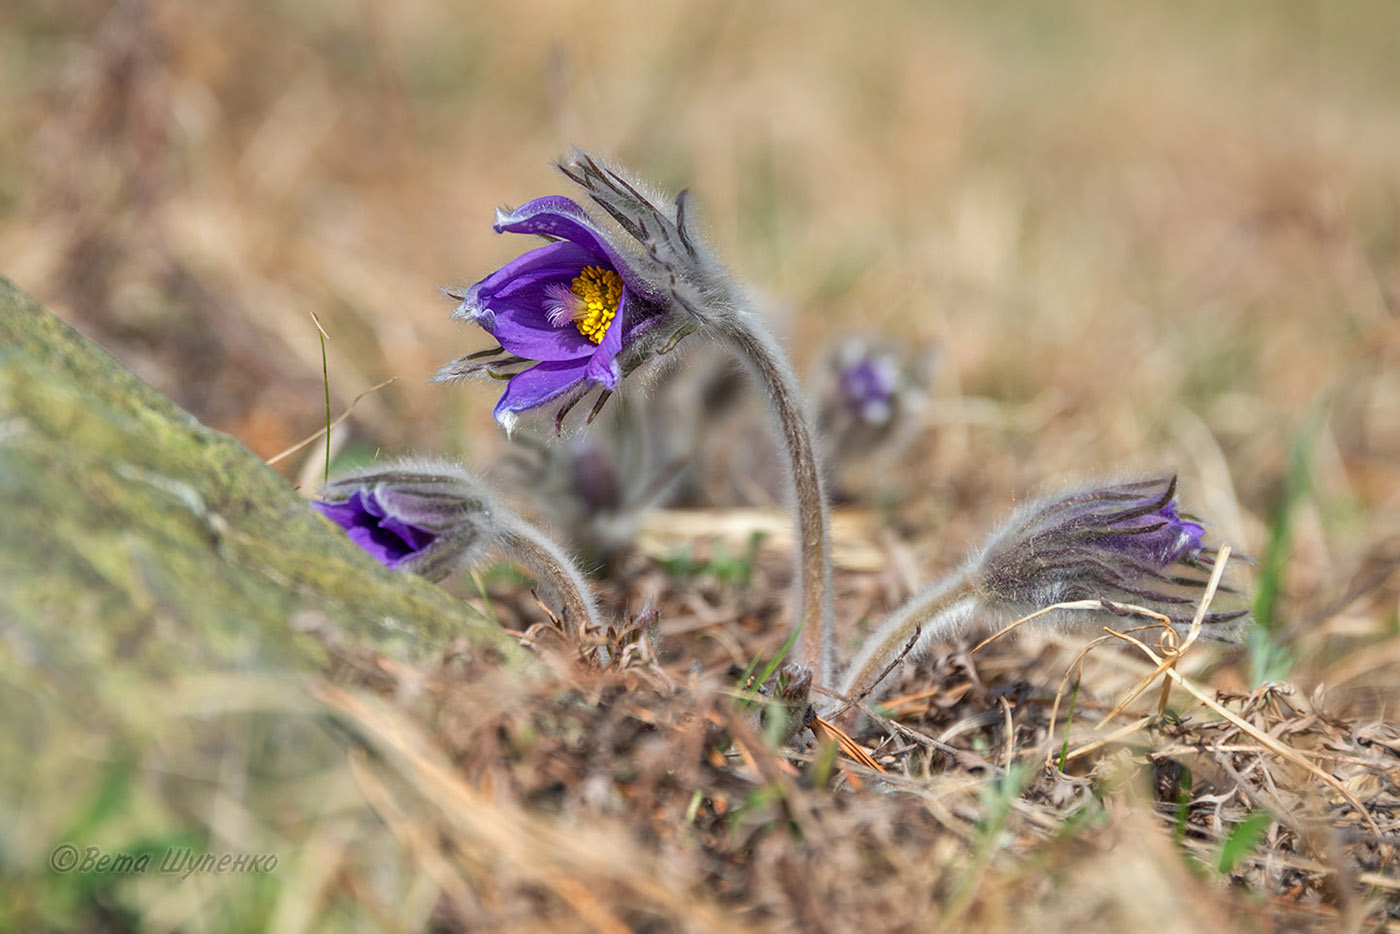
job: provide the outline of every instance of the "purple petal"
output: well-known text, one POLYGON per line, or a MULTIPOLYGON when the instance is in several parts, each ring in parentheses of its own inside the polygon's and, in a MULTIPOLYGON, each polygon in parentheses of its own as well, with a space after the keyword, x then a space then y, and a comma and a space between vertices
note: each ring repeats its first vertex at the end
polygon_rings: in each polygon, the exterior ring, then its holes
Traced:
POLYGON ((628 297, 624 291, 621 298, 614 318, 604 336, 589 360, 584 375, 591 382, 605 386, 609 390, 615 389, 619 375, 619 370, 616 359, 623 345, 624 317, 628 297))
POLYGON ((432 544, 437 537, 434 533, 411 525, 396 517, 389 515, 384 505, 377 499, 372 491, 355 490, 344 503, 315 502, 311 505, 332 521, 344 528, 352 541, 382 564, 393 569, 432 544))
POLYGON ((371 490, 357 491, 351 498, 359 498, 363 508, 371 517, 382 518, 389 514, 386 506, 380 500, 375 491, 371 490))
POLYGON ((605 262, 606 254, 589 248, 587 244, 579 244, 562 239, 551 244, 544 244, 521 254, 472 287, 472 292, 481 295, 499 294, 518 279, 538 279, 542 277, 577 276, 579 270, 591 263, 605 262))
POLYGON ((608 256, 583 245, 566 241, 558 241, 529 251, 509 262, 475 284, 468 290, 453 317, 475 319, 483 311, 492 308, 493 299, 508 297, 515 291, 540 282, 567 280, 574 278, 584 266, 592 264, 608 264, 608 256))
POLYGON ((422 550, 432 544, 438 536, 428 530, 417 527, 401 519, 391 516, 384 519, 380 524, 381 528, 395 535, 405 545, 407 553, 414 553, 422 550))
POLYGON ((1176 543, 1166 552, 1166 564, 1173 563, 1202 548, 1205 530, 1203 526, 1197 523, 1186 520, 1178 520, 1175 526, 1178 537, 1176 543))
POLYGON ((336 503, 321 501, 314 501, 310 504, 325 517, 345 529, 349 529, 363 523, 367 513, 361 504, 361 494, 357 491, 346 502, 336 503))
POLYGON ((1202 525, 1179 518, 1175 501, 1167 503, 1156 511, 1118 522, 1115 529, 1098 538, 1100 546, 1146 564, 1164 568, 1201 548, 1205 531, 1202 525))
POLYGON ((502 307, 494 317, 490 328, 486 328, 504 349, 526 359, 547 362, 573 361, 592 356, 596 347, 569 320, 559 326, 549 325, 542 295, 539 301, 532 306, 524 303, 502 307))
POLYGON ((600 231, 591 217, 575 202, 565 196, 546 196, 532 201, 511 212, 498 212, 494 227, 495 231, 553 236, 595 249, 607 258, 607 264, 618 272, 627 287, 636 293, 655 300, 659 298, 653 288, 635 272, 628 258, 613 247, 606 235, 600 231))
POLYGON ((506 415, 539 406, 563 394, 582 380, 587 363, 579 361, 542 362, 512 377, 494 409, 493 413, 498 422, 507 423, 506 415))
POLYGON ((376 526, 358 526, 348 530, 349 537, 361 548, 385 566, 392 568, 403 562, 412 552, 404 541, 396 535, 376 526))

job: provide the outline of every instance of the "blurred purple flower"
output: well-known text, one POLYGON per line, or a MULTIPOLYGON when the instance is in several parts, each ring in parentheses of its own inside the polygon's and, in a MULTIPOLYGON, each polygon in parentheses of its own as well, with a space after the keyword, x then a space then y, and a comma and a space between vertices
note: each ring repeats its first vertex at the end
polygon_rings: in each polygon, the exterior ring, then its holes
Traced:
POLYGON ((353 541, 381 563, 390 568, 397 568, 429 548, 438 537, 434 532, 415 526, 392 514, 372 489, 355 490, 344 502, 313 501, 311 505, 323 515, 346 530, 353 541))
POLYGON ((440 372, 438 379, 451 379, 483 372, 509 381, 494 410, 495 418, 509 429, 517 414, 566 396, 580 396, 595 386, 612 392, 624 370, 619 358, 637 336, 656 322, 661 304, 659 296, 579 205, 567 197, 551 196, 534 200, 514 211, 498 213, 494 228, 497 232, 535 234, 555 239, 522 255, 462 292, 448 292, 461 302, 452 317, 478 324, 497 340, 499 347, 455 361, 440 372))
POLYGON ((874 334, 852 333, 833 341, 818 359, 811 383, 816 401, 817 424, 833 492, 836 500, 867 499, 893 492, 905 472, 897 461, 926 426, 925 416, 937 353, 934 346, 874 334))
POLYGON ((889 355, 877 353, 866 353, 844 363, 837 376, 837 391, 843 404, 853 415, 869 425, 878 426, 887 423, 893 415, 894 407, 893 403, 900 376, 898 362, 889 355))

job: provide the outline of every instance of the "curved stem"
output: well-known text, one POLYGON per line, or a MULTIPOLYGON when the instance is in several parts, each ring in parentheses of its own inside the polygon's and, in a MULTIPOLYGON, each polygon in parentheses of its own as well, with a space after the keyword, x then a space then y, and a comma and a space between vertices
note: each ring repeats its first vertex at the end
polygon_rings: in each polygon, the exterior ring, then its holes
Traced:
POLYGON ((553 596, 562 608, 566 625, 580 639, 589 629, 600 633, 603 629, 590 586, 559 546, 533 526, 516 517, 504 519, 498 509, 500 544, 517 558, 553 596))
POLYGON ((971 576, 963 570, 916 594, 892 614, 879 629, 868 636, 840 682, 840 694, 847 697, 868 694, 877 688, 878 682, 908 650, 917 651, 919 645, 949 637, 970 624, 978 597, 971 576))
POLYGON ((792 476, 797 518, 796 602, 792 625, 801 629, 799 661, 813 670, 813 683, 822 686, 833 673, 832 609, 829 597, 830 587, 829 535, 826 498, 808 420, 793 370, 778 345, 755 315, 746 312, 724 321, 723 333, 762 384, 779 423, 792 476))

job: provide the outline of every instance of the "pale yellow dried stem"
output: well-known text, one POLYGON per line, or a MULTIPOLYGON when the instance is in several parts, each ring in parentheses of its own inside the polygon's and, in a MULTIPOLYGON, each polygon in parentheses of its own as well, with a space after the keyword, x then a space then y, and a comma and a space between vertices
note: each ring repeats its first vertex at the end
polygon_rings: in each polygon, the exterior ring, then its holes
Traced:
MULTIPOLYGON (((1107 609, 1103 602, 1096 600, 1084 600, 1053 604, 1014 621, 983 640, 971 649, 969 654, 974 654, 989 644, 1025 624, 1053 611, 1064 609, 1073 610, 1077 609, 1102 610, 1107 609)), ((1152 615, 1152 611, 1147 610, 1137 607, 1115 605, 1122 609, 1138 610, 1152 615)))
POLYGON ((998 699, 1003 709, 1005 724, 1005 745, 1003 757, 1003 768, 1009 769, 1012 763, 1014 750, 1014 723, 1010 705, 1005 697, 999 695, 998 699))
MULTIPOLYGON (((1065 754, 1064 761, 1068 762, 1086 755, 1135 733, 1154 721, 1157 717, 1151 716, 1144 716, 1139 719, 1107 735, 1087 743, 1065 754)), ((1053 762, 1054 756, 1052 749, 1051 759, 1053 762)))
POLYGON ((316 432, 266 460, 265 464, 272 465, 321 438, 328 430, 336 427, 349 417, 357 403, 365 397, 387 386, 396 381, 398 377, 391 377, 356 396, 347 407, 344 412, 327 426, 317 430, 316 432))
POLYGON ((1280 757, 1306 770, 1329 785, 1363 816, 1371 830, 1379 837, 1384 836, 1366 808, 1335 777, 1318 767, 1294 750, 1227 709, 1170 666, 1150 648, 1139 640, 1127 634, 1113 633, 1117 637, 1137 647, 1170 678, 1190 694, 1213 711, 1252 737, 1280 757))

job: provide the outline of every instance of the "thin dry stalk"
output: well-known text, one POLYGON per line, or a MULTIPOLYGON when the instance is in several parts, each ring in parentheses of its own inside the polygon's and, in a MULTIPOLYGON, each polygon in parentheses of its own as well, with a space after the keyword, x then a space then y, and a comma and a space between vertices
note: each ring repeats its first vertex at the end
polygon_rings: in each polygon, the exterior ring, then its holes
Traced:
POLYGON ((396 381, 398 377, 392 377, 356 395, 342 414, 325 426, 300 441, 264 461, 270 466, 274 465, 285 458, 318 440, 331 430, 343 423, 352 413, 356 405, 364 398, 396 381))
POLYGON ((1367 808, 1337 779, 1311 762, 1294 750, 1230 711, 1172 668, 1164 664, 1164 660, 1138 639, 1126 634, 1113 632, 1113 635, 1130 643, 1139 649, 1169 677, 1195 698, 1220 716, 1255 739, 1275 754, 1304 769, 1327 784, 1347 801, 1365 820, 1372 831, 1379 838, 1385 837, 1367 808))

